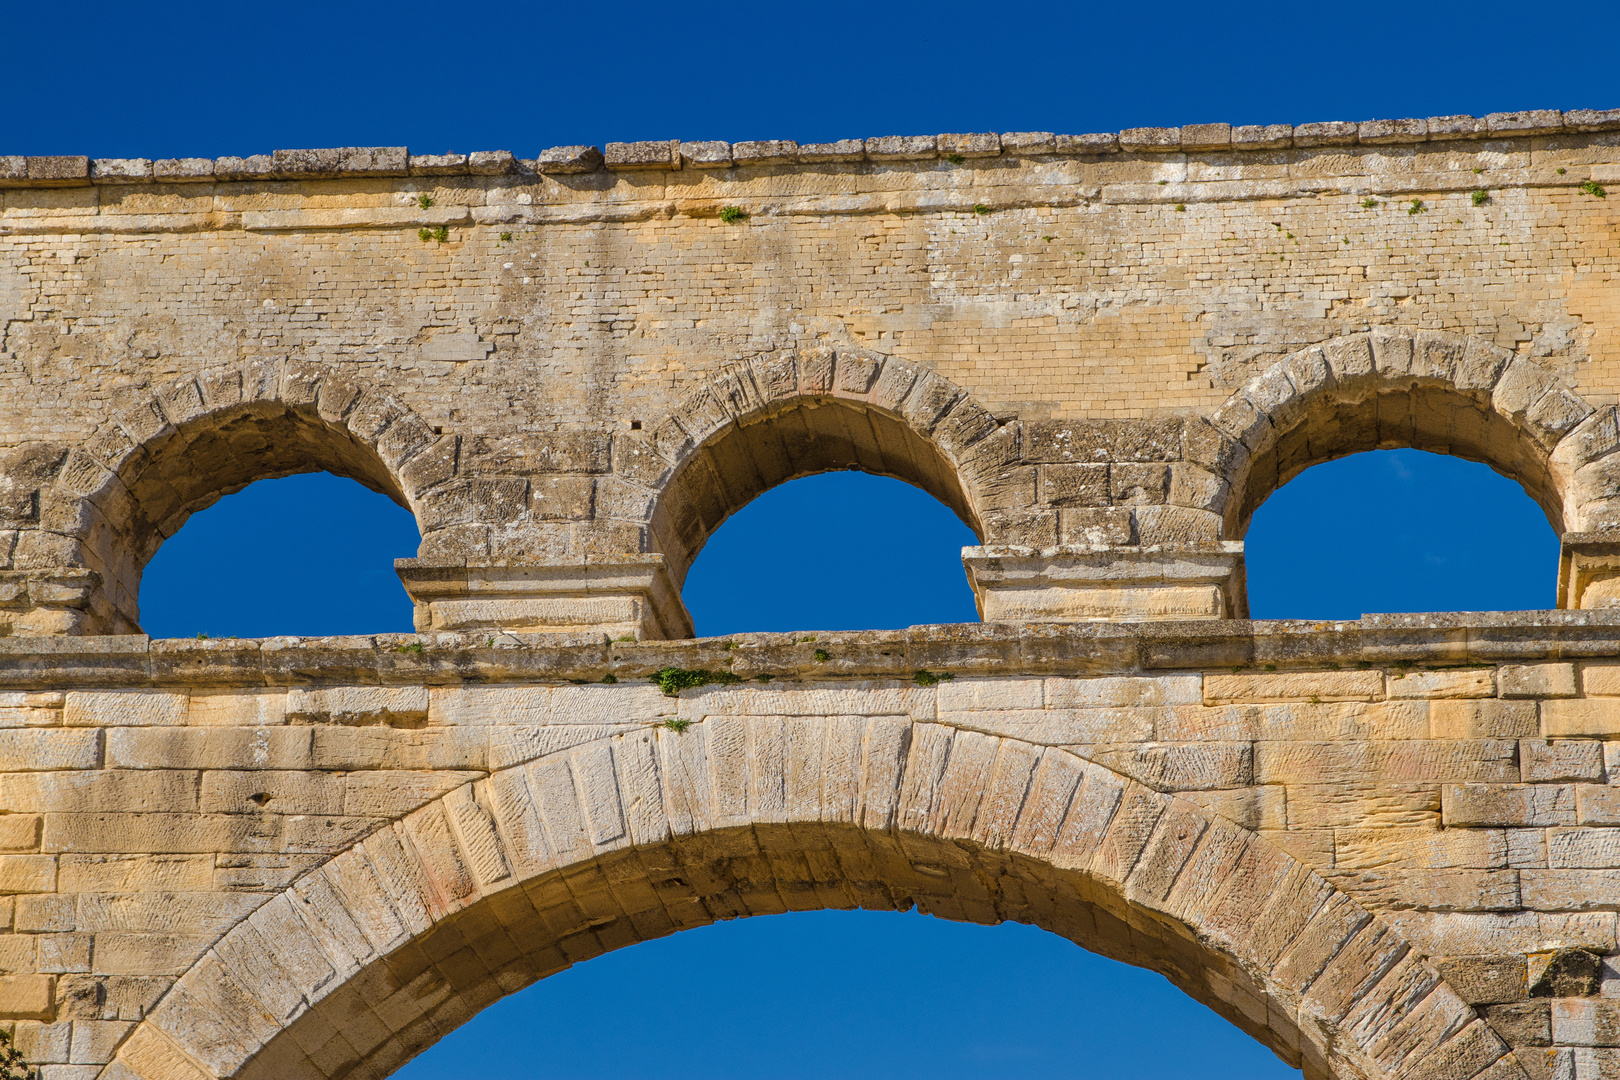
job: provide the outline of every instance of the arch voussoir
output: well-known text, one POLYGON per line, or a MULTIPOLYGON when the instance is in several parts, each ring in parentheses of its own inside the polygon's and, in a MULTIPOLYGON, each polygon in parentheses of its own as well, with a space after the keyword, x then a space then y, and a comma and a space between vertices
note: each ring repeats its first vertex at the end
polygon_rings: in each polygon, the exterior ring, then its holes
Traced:
POLYGON ((384 1076, 491 1002, 553 972, 612 949, 720 919, 816 908, 911 909, 969 922, 1031 921, 1114 957, 1158 970, 1313 1076, 1358 1077, 1514 1075, 1508 1050, 1398 933, 1260 835, 1067 751, 941 724, 881 716, 710 716, 680 733, 657 727, 599 739, 504 769, 439 797, 314 869, 226 934, 139 1025, 102 1076, 151 1080, 384 1076))
POLYGON ((1573 478, 1592 456, 1612 452, 1614 439, 1600 414, 1567 381, 1532 358, 1475 338, 1396 328, 1379 328, 1298 349, 1253 377, 1210 416, 1210 424, 1233 448, 1207 455, 1224 460, 1228 489, 1216 500, 1230 536, 1240 536, 1254 510, 1271 492, 1311 465, 1361 450, 1413 447, 1484 461, 1520 481, 1560 530, 1582 519, 1585 496, 1575 497, 1573 478))
POLYGON ((47 604, 59 617, 45 618, 40 630, 55 633, 137 633, 140 571, 162 543, 196 511, 256 480, 321 469, 349 476, 421 514, 433 489, 452 475, 435 449, 445 441, 394 396, 333 377, 314 364, 256 361, 149 388, 101 425, 90 439, 65 451, 37 491, 38 518, 21 548, 24 566, 82 569, 87 583, 69 597, 65 592, 47 604))

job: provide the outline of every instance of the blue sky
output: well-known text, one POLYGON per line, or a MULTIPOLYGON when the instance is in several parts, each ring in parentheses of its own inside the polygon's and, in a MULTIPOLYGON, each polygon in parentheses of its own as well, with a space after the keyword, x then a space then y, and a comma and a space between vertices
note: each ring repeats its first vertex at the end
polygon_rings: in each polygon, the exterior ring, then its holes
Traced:
MULTIPOLYGON (((0 101, 0 153, 159 157, 258 153, 281 147, 404 144, 421 153, 505 148, 528 157, 547 145, 655 138, 829 138, 977 130, 1093 131, 1210 121, 1285 122, 1618 105, 1612 44, 1620 35, 1620 5, 1586 4, 1547 13, 1519 3, 1408 3, 1395 8, 1290 3, 778 3, 766 5, 313 3, 13 3, 6 10, 9 90, 0 101)), ((415 1080, 623 1077, 992 1077, 1028 1075, 1232 1079, 1295 1076, 1255 1043, 1152 975, 1097 958, 1037 929, 954 926, 914 915, 824 913, 759 919, 695 931, 597 959, 497 1004, 397 1075, 415 1080)), ((1551 606, 1557 544, 1539 510, 1511 483, 1478 466, 1408 452, 1376 453, 1312 469, 1261 508, 1247 540, 1255 616, 1352 617, 1362 612, 1551 606)), ((694 567, 685 596, 701 632, 894 626, 974 617, 957 552, 972 537, 941 505, 895 482, 842 474, 796 481, 762 497, 721 529, 694 567)), ((141 591, 145 625, 154 635, 338 633, 409 629, 409 610, 390 565, 417 541, 409 515, 351 482, 312 476, 260 483, 198 515, 153 559, 141 591)))

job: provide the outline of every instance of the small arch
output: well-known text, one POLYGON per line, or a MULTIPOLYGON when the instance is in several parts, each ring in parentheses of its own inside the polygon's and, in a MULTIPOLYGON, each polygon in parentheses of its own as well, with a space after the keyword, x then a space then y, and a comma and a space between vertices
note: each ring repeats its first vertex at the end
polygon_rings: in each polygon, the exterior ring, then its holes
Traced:
POLYGON ((180 380, 140 400, 103 425, 91 439, 69 451, 51 486, 40 491, 41 529, 56 533, 62 559, 96 576, 77 633, 139 633, 138 595, 141 571, 161 544, 196 512, 258 480, 322 470, 355 480, 417 514, 426 490, 448 478, 454 466, 454 446, 393 397, 303 362, 255 362, 180 380))
POLYGON ((649 550, 663 553, 676 589, 709 536, 731 515, 766 490, 793 479, 821 472, 854 469, 911 482, 946 505, 979 536, 984 537, 987 507, 983 479, 1017 457, 1017 425, 1002 423, 951 381, 924 366, 866 350, 821 348, 767 355, 727 365, 709 377, 646 437, 623 436, 616 450, 615 470, 629 486, 614 515, 645 527, 649 550))
POLYGON ((1263 837, 1061 749, 900 717, 734 717, 703 719, 681 734, 655 729, 596 740, 498 773, 436 799, 313 870, 224 935, 127 1037, 105 1076, 276 1079, 356 1074, 383 1077, 493 1001, 583 959, 713 920, 828 907, 917 908, 960 922, 1030 921, 1101 953, 1157 971, 1314 1077, 1474 1076, 1500 1060, 1516 1076, 1508 1048, 1394 929, 1263 837))
POLYGON ((1409 447, 1479 461, 1519 482, 1546 513, 1556 532, 1577 528, 1612 492, 1578 491, 1577 474, 1620 447, 1613 408, 1595 409, 1562 378, 1530 358, 1481 340, 1426 331, 1379 329, 1304 348, 1277 362, 1232 395, 1209 419, 1226 444, 1221 453, 1229 485, 1215 508, 1224 515, 1226 536, 1241 539, 1256 508, 1274 491, 1310 466, 1358 451, 1409 447))

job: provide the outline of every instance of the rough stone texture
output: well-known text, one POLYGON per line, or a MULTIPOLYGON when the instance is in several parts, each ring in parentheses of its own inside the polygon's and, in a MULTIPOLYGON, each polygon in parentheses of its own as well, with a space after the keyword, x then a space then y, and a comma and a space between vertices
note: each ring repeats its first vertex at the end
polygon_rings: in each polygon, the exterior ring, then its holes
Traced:
POLYGON ((1604 977, 1620 963, 1620 838, 1602 734, 1547 738, 1538 711, 1601 689, 1620 650, 1620 614, 1545 611, 1508 616, 1389 616, 1335 624, 1205 620, 1138 624, 919 627, 903 632, 744 635, 721 641, 610 640, 607 635, 432 633, 356 638, 152 642, 138 637, 0 638, 0 1016, 34 1060, 112 1079, 385 1075, 492 1000, 597 953, 719 919, 820 907, 916 908, 956 920, 1033 922, 1107 955, 1160 971, 1314 1078, 1516 1076, 1520 1063, 1620 1044, 1620 1018, 1604 977), (732 674, 738 679, 665 696, 648 680, 666 666, 732 674), (1463 708, 1467 719, 1434 724, 1434 710, 1463 708))
MULTIPOLYGON (((398 146, 292 150, 224 159, 3 158, 0 177, 0 631, 32 636, 136 631, 141 567, 191 513, 256 478, 322 468, 358 479, 412 509, 423 535, 411 576, 423 629, 505 627, 677 637, 690 631, 677 594, 690 563, 718 523, 775 482, 811 471, 854 467, 903 478, 935 494, 977 531, 988 559, 975 578, 985 619, 1079 621, 1242 616, 1242 537, 1255 506, 1310 464, 1361 449, 1405 445, 1475 457, 1520 480, 1565 537, 1560 606, 1597 610, 1620 601, 1620 354, 1612 209, 1580 185, 1620 176, 1612 113, 1528 113, 1241 128, 1215 123, 1097 135, 952 133, 825 143, 659 141, 551 148, 524 162, 501 150, 417 156, 398 146)), ((1608 721, 1569 713, 1572 731, 1608 721)))
POLYGON ((721 918, 820 907, 909 908, 977 922, 1022 919, 1164 974, 1315 1078, 1618 1075, 1620 927, 1620 326, 1613 210, 1579 185, 1620 180, 1612 114, 1531 112, 1411 121, 870 138, 829 144, 653 142, 432 156, 348 147, 197 161, 0 158, 0 1016, 30 1053, 66 1078, 381 1077, 501 994, 609 949, 721 918), (1371 617, 1352 623, 1246 623, 1241 539, 1254 508, 1299 471, 1334 456, 1392 445, 1475 457, 1520 480, 1564 537, 1558 612, 1371 617), (851 467, 902 478, 938 496, 980 535, 966 555, 984 625, 693 642, 679 587, 713 529, 761 492, 796 475, 851 467), (422 633, 361 638, 151 642, 138 632, 140 569, 191 514, 256 479, 318 469, 358 478, 415 513, 422 547, 400 566, 422 633), (666 698, 647 680, 665 666, 737 677, 666 698))

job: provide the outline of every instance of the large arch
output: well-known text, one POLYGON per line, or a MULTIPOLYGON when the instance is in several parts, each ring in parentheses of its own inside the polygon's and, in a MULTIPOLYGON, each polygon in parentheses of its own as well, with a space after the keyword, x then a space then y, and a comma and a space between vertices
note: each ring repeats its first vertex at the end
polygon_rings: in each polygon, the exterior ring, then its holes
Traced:
POLYGON ((939 499, 982 538, 989 526, 986 476, 1017 458, 1017 425, 1000 422, 953 382, 920 365, 866 350, 826 347, 762 356, 722 367, 650 430, 648 438, 623 441, 615 468, 634 485, 635 496, 620 507, 626 519, 646 527, 649 548, 664 555, 677 590, 707 539, 728 517, 774 486, 805 475, 854 468, 911 483, 939 499))
POLYGON ((660 726, 586 743, 452 790, 312 871, 223 936, 132 1032, 102 1075, 110 1080, 295 1080, 385 1076, 488 1004, 542 977, 606 951, 718 919, 812 908, 919 908, 947 918, 987 923, 1011 919, 1034 923, 1118 959, 1157 970, 1315 1078, 1526 1076, 1505 1045, 1398 933, 1261 836, 1065 751, 904 717, 707 717, 679 733, 660 726))
POLYGON ((86 607, 87 621, 80 633, 139 633, 138 595, 141 571, 160 546, 196 512, 258 480, 322 470, 356 480, 420 515, 425 490, 448 478, 454 463, 454 446, 391 395, 335 376, 316 365, 288 361, 254 363, 182 380, 149 393, 102 426, 91 440, 69 451, 52 485, 40 491, 40 528, 61 538, 65 556, 100 577, 86 607))
POLYGON ((1241 449, 1228 456, 1227 485, 1216 506, 1228 537, 1241 538, 1255 510, 1271 493, 1310 466, 1365 450, 1409 447, 1480 461, 1520 483, 1560 534, 1596 527, 1617 516, 1620 472, 1611 474, 1609 458, 1620 446, 1615 407, 1593 407, 1561 377, 1533 359, 1476 338, 1384 327, 1305 348, 1281 359, 1234 393, 1209 420, 1241 449))

